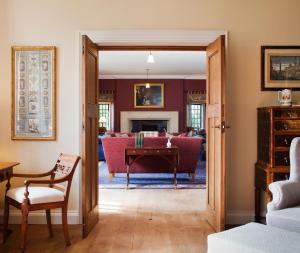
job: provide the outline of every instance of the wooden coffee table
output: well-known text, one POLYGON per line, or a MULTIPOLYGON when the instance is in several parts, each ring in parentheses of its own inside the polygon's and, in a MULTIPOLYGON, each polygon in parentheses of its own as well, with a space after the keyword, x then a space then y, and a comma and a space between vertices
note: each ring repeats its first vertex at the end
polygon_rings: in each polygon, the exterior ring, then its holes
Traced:
POLYGON ((174 179, 174 188, 177 188, 177 180, 176 175, 179 164, 179 149, 177 146, 173 145, 169 148, 163 146, 143 147, 139 148, 137 147, 129 146, 125 148, 125 162, 127 170, 127 189, 128 189, 130 181, 129 177, 130 171, 130 167, 141 159, 146 156, 158 156, 165 160, 173 167, 174 179))

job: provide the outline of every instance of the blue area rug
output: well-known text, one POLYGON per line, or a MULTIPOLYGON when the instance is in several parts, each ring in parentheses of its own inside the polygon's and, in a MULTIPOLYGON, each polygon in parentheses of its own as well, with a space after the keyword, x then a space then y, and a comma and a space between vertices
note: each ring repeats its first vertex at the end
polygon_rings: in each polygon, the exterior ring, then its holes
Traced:
MULTIPOLYGON (((174 189, 173 180, 173 173, 140 173, 138 174, 130 174, 130 183, 129 188, 146 189, 174 189)), ((177 189, 206 189, 206 166, 205 162, 200 163, 198 160, 195 176, 194 182, 188 174, 189 173, 177 173, 177 189)), ((107 167, 106 162, 99 162, 99 187, 102 189, 122 189, 126 188, 126 173, 116 173, 111 182, 109 180, 109 173, 107 167)))

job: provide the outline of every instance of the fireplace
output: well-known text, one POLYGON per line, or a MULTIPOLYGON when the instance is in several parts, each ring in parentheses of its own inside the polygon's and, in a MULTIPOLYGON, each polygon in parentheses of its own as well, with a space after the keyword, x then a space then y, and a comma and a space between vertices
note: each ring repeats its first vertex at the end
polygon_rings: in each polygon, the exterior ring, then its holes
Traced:
MULTIPOLYGON (((148 130, 149 128, 154 129, 154 125, 156 125, 157 125, 157 121, 161 122, 163 121, 165 123, 160 123, 158 126, 159 129, 164 129, 165 127, 167 131, 172 133, 174 132, 178 132, 179 120, 179 118, 178 111, 121 111, 120 114, 120 122, 121 132, 131 132, 133 129, 133 121, 143 121, 145 122, 144 129, 146 128, 147 130, 143 130, 146 131, 150 131, 152 130, 148 130), (151 123, 155 122, 155 124, 151 123), (163 126, 160 125, 163 124, 163 126)), ((155 126, 155 130, 152 131, 156 131, 161 131, 156 129, 157 126, 155 126)))
POLYGON ((131 123, 132 127, 131 132, 135 132, 146 131, 154 131, 163 132, 167 130, 168 121, 166 120, 132 120, 131 123))

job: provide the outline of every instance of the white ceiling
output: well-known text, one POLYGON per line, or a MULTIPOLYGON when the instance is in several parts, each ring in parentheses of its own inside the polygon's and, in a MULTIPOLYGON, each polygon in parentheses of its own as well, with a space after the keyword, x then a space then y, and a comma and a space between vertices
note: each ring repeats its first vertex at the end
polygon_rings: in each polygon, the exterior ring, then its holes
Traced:
POLYGON ((163 78, 197 79, 202 79, 206 77, 206 52, 202 51, 151 51, 156 63, 147 63, 147 58, 149 54, 149 51, 99 51, 99 68, 100 78, 104 79, 107 78, 146 78, 146 69, 149 68, 149 78, 163 78))

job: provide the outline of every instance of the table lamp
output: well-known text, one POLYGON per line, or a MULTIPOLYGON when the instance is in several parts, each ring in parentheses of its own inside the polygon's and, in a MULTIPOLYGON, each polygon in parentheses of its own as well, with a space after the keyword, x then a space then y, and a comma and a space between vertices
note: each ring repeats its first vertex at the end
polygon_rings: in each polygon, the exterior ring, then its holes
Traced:
POLYGON ((102 115, 99 119, 99 123, 101 123, 101 127, 103 127, 104 123, 106 123, 106 118, 103 116, 102 115))

